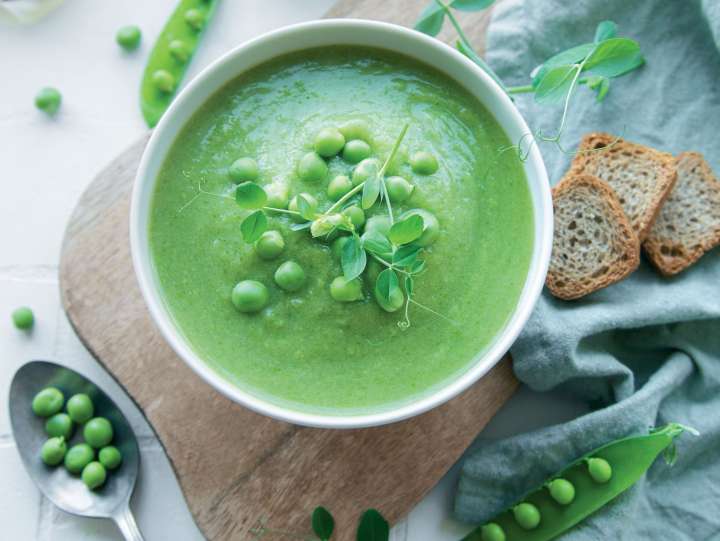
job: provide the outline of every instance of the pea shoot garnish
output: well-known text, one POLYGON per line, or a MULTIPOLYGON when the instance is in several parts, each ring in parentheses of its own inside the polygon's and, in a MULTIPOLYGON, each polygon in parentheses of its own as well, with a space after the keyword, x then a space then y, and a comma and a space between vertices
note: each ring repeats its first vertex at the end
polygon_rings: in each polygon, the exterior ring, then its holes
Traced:
MULTIPOLYGON (((578 86, 584 85, 596 94, 596 100, 602 103, 610 89, 611 80, 640 68, 645 62, 637 40, 617 36, 617 25, 612 21, 602 21, 597 27, 593 41, 578 45, 554 55, 532 71, 529 84, 518 86, 507 86, 484 60, 476 53, 452 10, 477 11, 490 7, 494 0, 432 0, 415 24, 415 29, 432 36, 437 36, 441 30, 447 17, 458 34, 457 49, 490 75, 511 97, 517 94, 532 93, 539 104, 563 104, 563 112, 556 134, 544 134, 539 131, 524 138, 553 143, 564 152, 560 142, 565 126, 571 99, 578 86)), ((522 139, 516 147, 521 154, 522 139)))

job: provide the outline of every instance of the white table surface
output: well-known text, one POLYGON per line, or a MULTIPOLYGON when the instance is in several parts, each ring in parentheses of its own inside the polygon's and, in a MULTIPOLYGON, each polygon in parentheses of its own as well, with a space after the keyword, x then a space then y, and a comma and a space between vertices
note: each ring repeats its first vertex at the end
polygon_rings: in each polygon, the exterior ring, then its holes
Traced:
MULTIPOLYGON (((25 361, 35 358, 57 360, 82 371, 109 391, 129 416, 141 442, 142 468, 132 505, 147 541, 203 539, 190 516, 166 456, 141 414, 83 347, 72 330, 60 306, 57 273, 60 247, 65 225, 78 198, 96 172, 147 130, 139 112, 137 90, 149 46, 176 2, 172 0, 68 0, 57 11, 33 26, 0 26, 0 320, 0 521, 3 525, 3 539, 61 541, 121 539, 113 525, 106 521, 75 518, 58 511, 40 495, 21 465, 7 419, 7 389, 13 373, 25 361), (52 120, 32 106, 36 91, 47 84, 58 87, 63 95, 62 111, 52 120), (114 32, 123 24, 139 24, 145 39, 140 50, 131 54, 122 53, 114 42, 114 32), (30 335, 16 330, 9 321, 10 312, 19 305, 30 305, 36 313, 36 326, 30 335)), ((219 7, 211 29, 191 67, 190 77, 228 49, 262 32, 291 23, 318 18, 330 7, 334 0, 224 0, 219 7)), ((569 419, 585 411, 583 406, 560 396, 521 389, 484 430, 477 444, 569 419)), ((453 520, 450 511, 459 466, 454 468, 407 518, 393 529, 393 541, 455 541, 470 528, 453 520)))

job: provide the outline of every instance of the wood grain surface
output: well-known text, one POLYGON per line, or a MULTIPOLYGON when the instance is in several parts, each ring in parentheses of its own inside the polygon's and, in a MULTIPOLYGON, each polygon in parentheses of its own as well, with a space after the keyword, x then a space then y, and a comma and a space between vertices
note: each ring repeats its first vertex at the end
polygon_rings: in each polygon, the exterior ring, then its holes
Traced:
MULTIPOLYGON (((167 452, 190 509, 200 529, 210 541, 255 539, 254 529, 263 524, 269 529, 307 534, 310 530, 309 514, 316 505, 326 505, 337 519, 337 541, 351 540, 359 514, 368 507, 376 507, 393 523, 405 516, 448 470, 497 410, 518 387, 507 358, 464 394, 425 415, 386 427, 348 431, 310 429, 279 422, 254 413, 224 398, 198 377, 167 346, 148 315, 134 277, 129 251, 128 228, 129 199, 133 179, 147 136, 108 165, 83 194, 67 228, 61 257, 60 284, 63 304, 71 322, 87 347, 133 398, 150 422, 167 452)), ((416 1, 341 0, 327 16, 376 18, 410 25, 424 5, 416 1)), ((487 13, 462 18, 477 46, 482 49, 487 13)), ((262 539, 287 539, 270 531, 262 539)))

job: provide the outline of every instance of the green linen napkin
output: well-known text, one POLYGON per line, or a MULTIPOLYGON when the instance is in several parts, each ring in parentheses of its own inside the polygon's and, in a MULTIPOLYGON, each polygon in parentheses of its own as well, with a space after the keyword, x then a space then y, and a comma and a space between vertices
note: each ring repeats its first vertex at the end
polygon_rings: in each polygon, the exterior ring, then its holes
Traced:
MULTIPOLYGON (((610 440, 673 421, 696 427, 701 437, 684 436, 678 441, 679 459, 672 468, 659 459, 639 483, 562 538, 571 541, 608 540, 702 540, 720 537, 720 254, 717 249, 687 271, 672 279, 660 277, 645 260, 638 271, 624 281, 573 303, 561 301, 544 292, 531 319, 512 350, 517 377, 535 390, 558 389, 576 394, 592 404, 595 411, 574 421, 494 443, 478 440, 464 461, 455 504, 458 519, 480 524, 515 501, 573 459, 610 440)), ((689 150, 702 152, 720 174, 720 1, 694 0, 506 0, 496 6, 488 36, 488 60, 507 84, 526 84, 533 68, 551 55, 571 46, 592 40, 597 23, 608 18, 618 22, 621 34, 638 40, 648 61, 645 67, 612 82, 609 96, 599 105, 590 91, 580 87, 573 101, 564 143, 573 148, 585 132, 603 130, 674 153, 689 150)), ((535 104, 531 96, 519 96, 516 101, 532 129, 553 134, 559 123, 561 110, 535 104)), ((572 158, 547 144, 540 144, 552 183, 556 183, 572 158)))

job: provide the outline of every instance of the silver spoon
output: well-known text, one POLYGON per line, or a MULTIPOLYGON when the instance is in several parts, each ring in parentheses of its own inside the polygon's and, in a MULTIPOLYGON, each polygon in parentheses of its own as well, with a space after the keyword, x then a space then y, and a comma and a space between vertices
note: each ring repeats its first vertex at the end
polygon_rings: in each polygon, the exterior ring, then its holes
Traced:
MULTIPOLYGON (((14 438, 20 455, 26 469, 43 494, 60 509, 74 515, 96 518, 108 518, 114 520, 127 541, 144 541, 129 507, 129 501, 137 479, 140 456, 136 438, 129 424, 119 409, 105 392, 77 372, 54 363, 43 361, 31 361, 20 368, 13 377, 9 394, 9 412, 14 438), (123 459, 121 466, 116 470, 109 472, 105 485, 94 491, 87 488, 79 477, 71 474, 62 466, 47 467, 40 458, 40 449, 48 437, 44 429, 45 420, 33 415, 31 405, 34 395, 46 386, 54 386, 61 390, 67 399, 75 393, 87 393, 95 405, 95 415, 105 417, 112 423, 114 431, 113 443, 121 452, 123 459)), ((77 427, 68 447, 81 440, 81 427, 77 427)))

